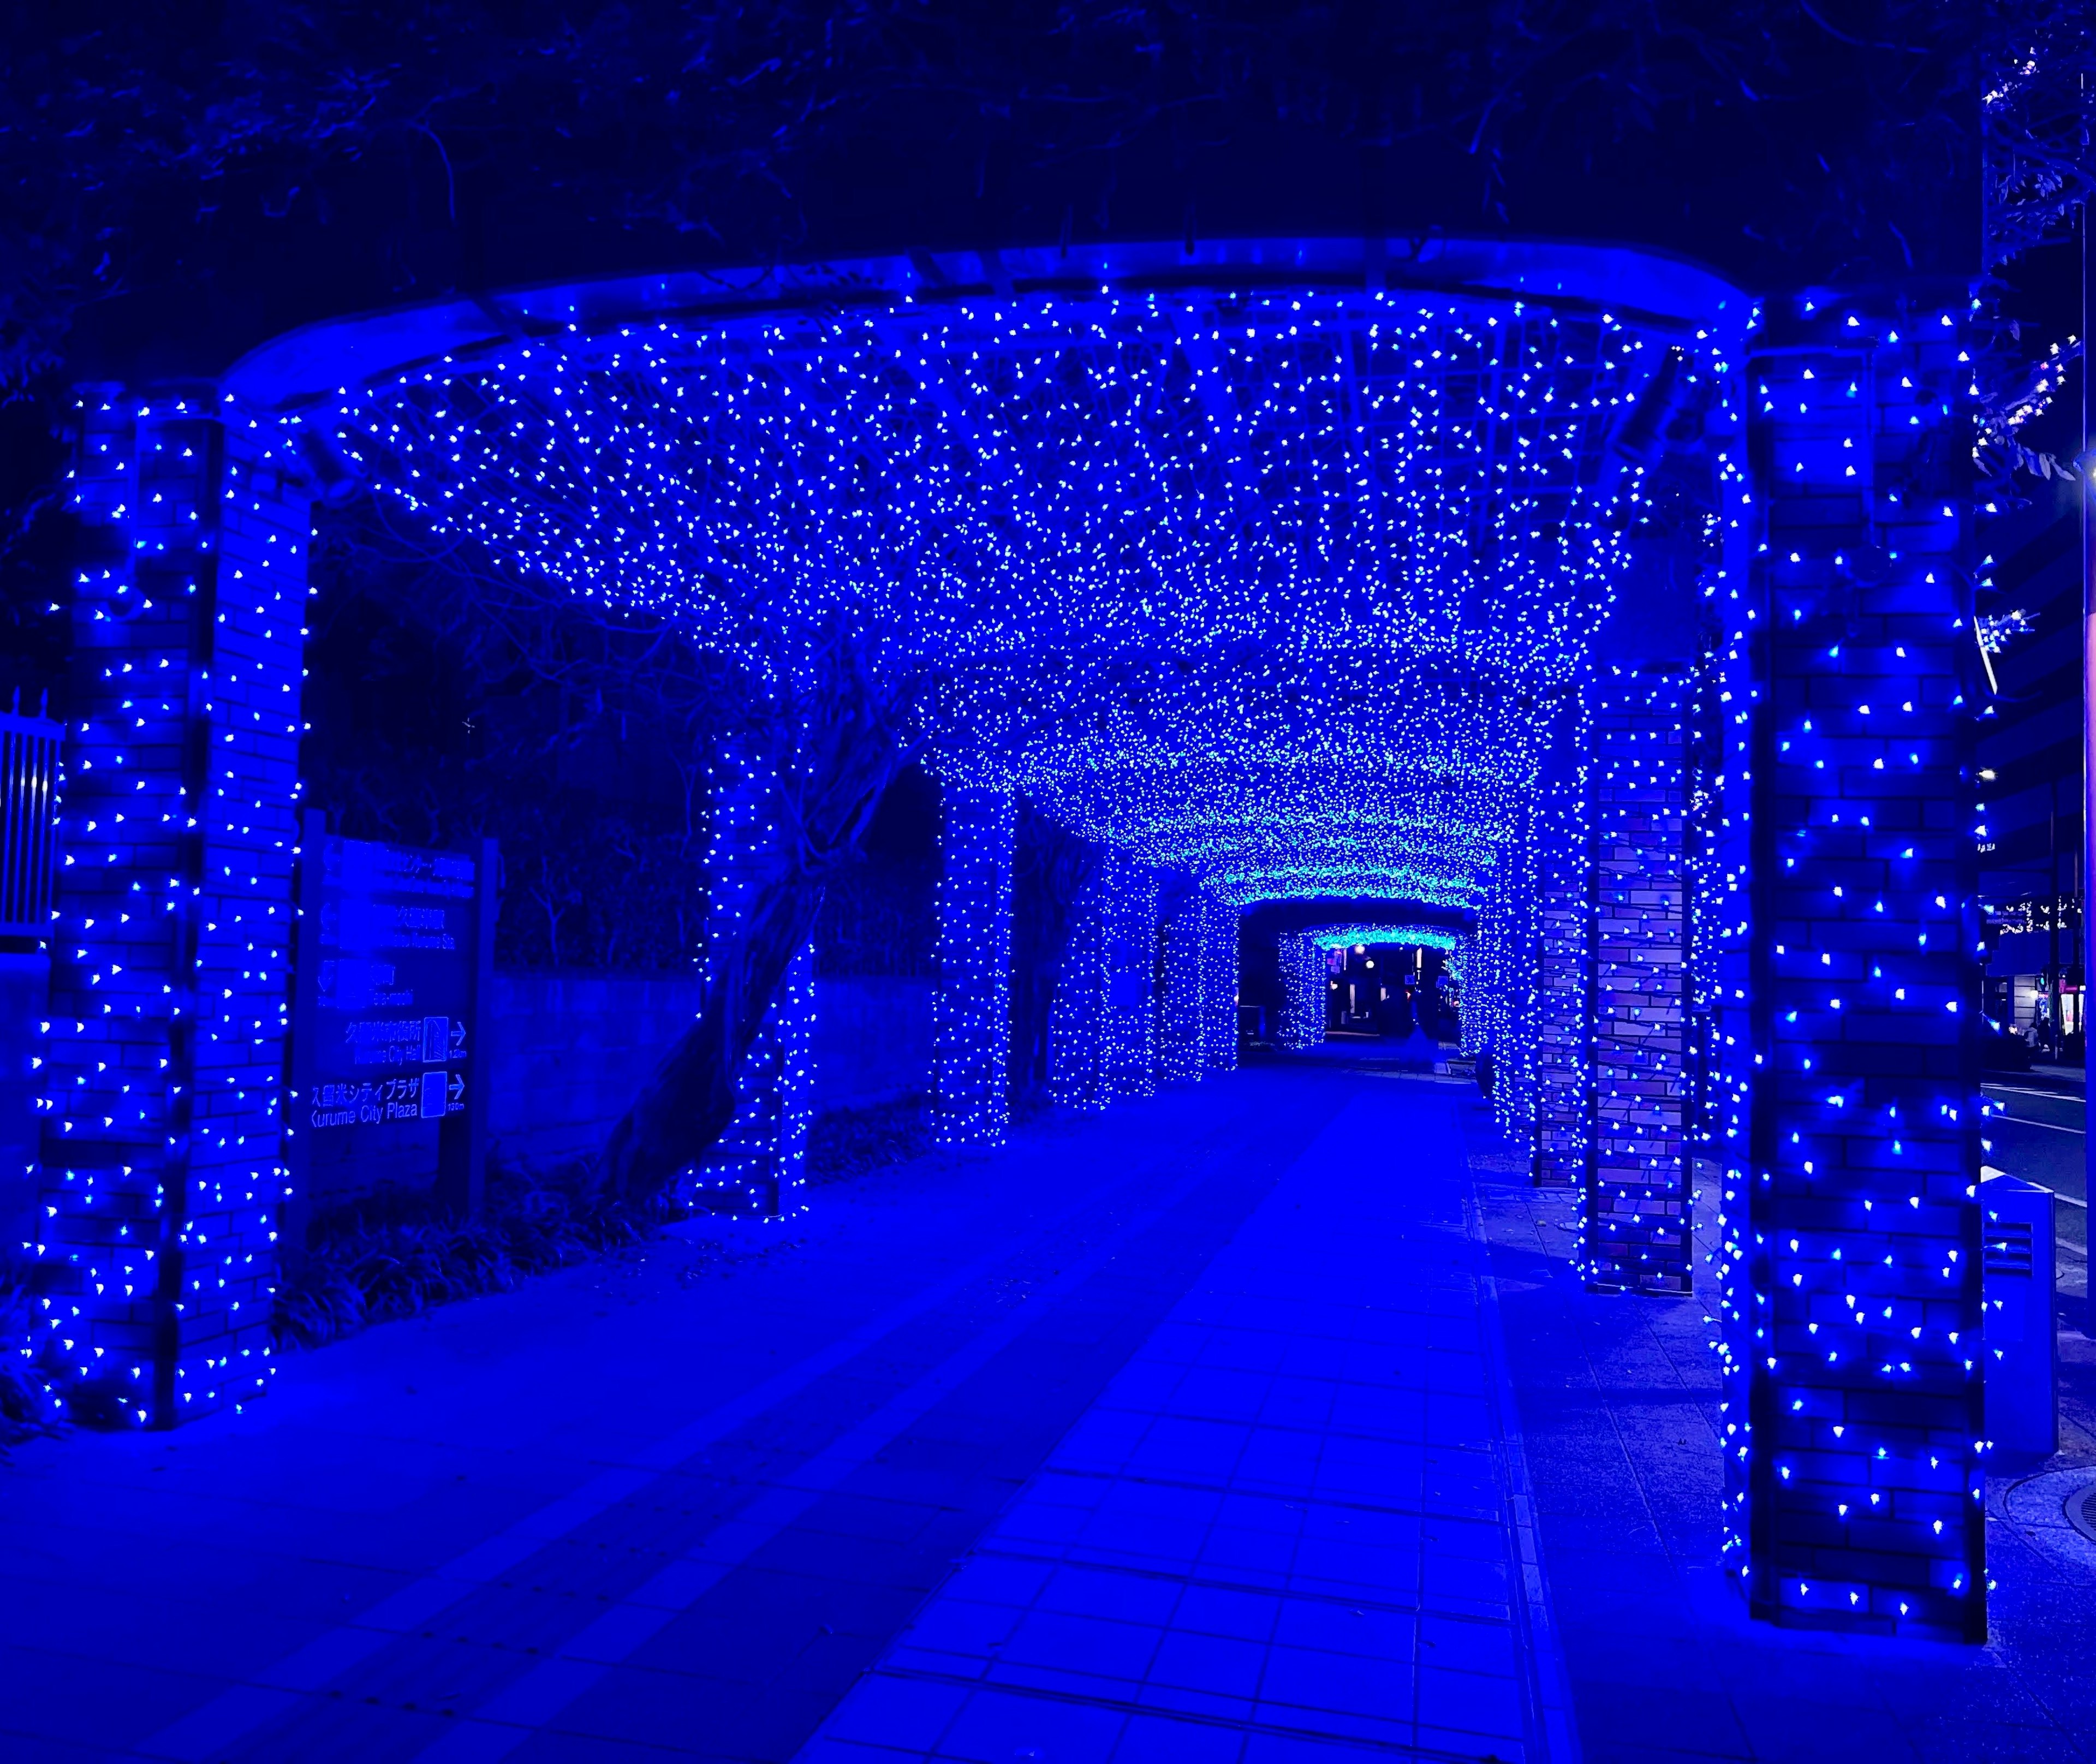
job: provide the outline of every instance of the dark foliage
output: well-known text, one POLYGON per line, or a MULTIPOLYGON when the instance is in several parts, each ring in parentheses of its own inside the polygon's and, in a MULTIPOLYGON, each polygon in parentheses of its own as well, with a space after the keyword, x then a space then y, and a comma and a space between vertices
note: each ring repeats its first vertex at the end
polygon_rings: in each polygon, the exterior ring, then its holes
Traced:
POLYGON ((126 1428, 135 1423, 135 1391, 116 1378, 80 1378, 44 1325, 42 1303, 60 1286, 67 1269, 56 1263, 25 1257, 0 1263, 0 1448, 53 1430, 52 1420, 60 1414, 80 1425, 103 1429, 126 1428))
POLYGON ((39 1333, 37 1325, 34 1283, 28 1269, 11 1266, 0 1269, 0 1450, 46 1430, 51 1401, 50 1384, 39 1369, 20 1349, 39 1333))
POLYGON ((277 1295, 272 1325, 279 1344, 314 1347, 374 1323, 415 1315, 460 1299, 512 1289, 523 1278, 581 1263, 641 1241, 683 1213, 671 1203, 634 1206, 594 1193, 580 1168, 571 1165, 544 1173, 501 1168, 491 1173, 483 1216, 463 1222, 413 1203, 370 1202, 317 1223, 312 1247, 277 1295))
POLYGON ((689 709, 646 662, 616 666, 599 652, 601 634, 575 615, 530 631, 478 617, 469 584, 447 560, 393 544, 369 509, 323 512, 305 691, 308 730, 300 755, 308 806, 326 810, 334 832, 417 845, 465 848, 487 834, 501 842, 504 882, 495 956, 500 967, 686 972, 703 946, 700 912, 707 810, 699 749, 705 738, 689 709))
MULTIPOLYGON (((435 1211, 426 1196, 381 1194, 316 1220, 308 1253, 277 1295, 272 1326, 279 1345, 314 1348, 373 1324, 414 1316, 461 1299, 513 1290, 524 1280, 608 1255, 653 1237, 689 1212, 679 1202, 658 1199, 638 1206, 605 1194, 592 1184, 585 1165, 571 1164, 545 1171, 501 1166, 491 1171, 483 1217, 465 1222, 435 1211)), ((810 1183, 836 1183, 924 1154, 931 1146, 928 1098, 917 1096, 863 1109, 825 1111, 811 1124, 806 1165, 810 1183)), ((40 1388, 33 1380, 0 1364, 0 1444, 38 1429, 40 1388)), ((8 1315, 12 1289, 0 1299, 0 1340, 24 1338, 28 1319, 8 1315)), ((90 1425, 94 1416, 76 1400, 72 1419, 90 1425)), ((124 1413, 111 1424, 129 1425, 124 1413)))
POLYGON ((860 1108, 827 1111, 818 1116, 811 1125, 806 1155, 806 1176, 811 1185, 839 1182, 925 1154, 932 1146, 929 1097, 917 1095, 860 1108))
POLYGON ((1260 0, 1015 0, 991 7, 948 0, 593 4, 242 0, 211 7, 80 0, 70 7, 12 6, 0 119, 12 186, 0 255, 0 378, 16 379, 59 359, 81 312, 125 299, 212 326, 291 324, 317 299, 334 308, 534 278, 584 252, 609 264, 838 250, 870 224, 907 243, 1179 230, 1283 202, 1344 229, 1367 206, 1395 233, 1468 225, 1642 238, 1769 267, 1871 263, 1883 273, 1978 217, 1942 199, 1949 185, 1972 188, 1984 132, 1994 166, 1993 207, 2028 237, 2087 192, 2088 14, 2069 0, 1525 0, 1352 6, 1260 0), (260 272, 278 284, 265 292, 227 286, 260 272))
POLYGON ((929 863, 876 860, 841 869, 827 884, 814 928, 817 975, 932 979, 937 976, 936 871, 929 863))

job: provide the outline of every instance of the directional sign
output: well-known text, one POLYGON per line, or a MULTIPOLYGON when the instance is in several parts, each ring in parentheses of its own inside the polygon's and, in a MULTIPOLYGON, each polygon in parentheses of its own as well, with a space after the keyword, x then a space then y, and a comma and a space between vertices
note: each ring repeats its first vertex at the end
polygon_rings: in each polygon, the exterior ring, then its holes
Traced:
MULTIPOLYGON (((446 1167, 478 1159, 477 1133, 467 1132, 485 1078, 477 1069, 476 1009, 485 992, 484 970, 491 945, 493 843, 479 854, 421 849, 325 834, 313 815, 303 843, 289 1120, 297 1216, 390 1190, 427 1193, 446 1167)), ((478 1187, 470 1168, 458 1172, 469 1197, 478 1187)))

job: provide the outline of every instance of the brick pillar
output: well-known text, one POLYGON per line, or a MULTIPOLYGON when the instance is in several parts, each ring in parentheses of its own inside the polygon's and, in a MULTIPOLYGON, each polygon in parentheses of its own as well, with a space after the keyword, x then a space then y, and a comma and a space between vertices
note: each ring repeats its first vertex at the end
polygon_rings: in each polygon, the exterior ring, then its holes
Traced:
POLYGON ((1008 1125, 1007 1061, 1011 1030, 1011 902, 1016 800, 1010 790, 949 784, 943 789, 942 872, 937 891, 939 980, 934 1014, 935 1137, 946 1145, 995 1145, 1002 1142, 1008 1125))
POLYGON ((1686 1146, 1688 983, 1685 904, 1686 675, 1613 670, 1598 684, 1592 711, 1587 792, 1593 866, 1591 1104, 1583 1215, 1583 1269, 1590 1284, 1605 1288, 1684 1294, 1691 1290, 1690 1166, 1686 1146))
POLYGON ((48 1316, 60 1356, 109 1411, 161 1428, 258 1395, 267 1384, 278 1209, 285 1197, 282 1100, 290 937, 308 509, 302 478, 207 391, 132 397, 98 388, 84 395, 74 504, 89 549, 77 578, 57 921, 53 938, 38 1255, 67 1270, 48 1316))
POLYGON ((1586 815, 1583 718, 1569 718, 1563 737, 1543 761, 1532 819, 1536 891, 1535 972, 1533 1009, 1535 1050, 1535 1133, 1532 1175, 1536 1185, 1574 1188, 1586 1184, 1589 1159, 1593 1000, 1593 874, 1586 815))
POLYGON ((1203 1059, 1208 1071, 1236 1070, 1238 1053, 1239 910, 1203 891, 1200 894, 1200 928, 1201 1006, 1203 1015, 1203 1059))
POLYGON ((1155 1093, 1157 1063, 1155 1046, 1156 967, 1159 955, 1158 880, 1155 871, 1116 849, 1109 854, 1107 867, 1111 881, 1109 981, 1110 1080, 1115 1096, 1143 1097, 1155 1093))
POLYGON ((1207 1069, 1204 1046, 1209 1017, 1204 1007, 1202 939, 1205 897, 1199 889, 1186 884, 1164 913, 1162 931, 1164 983, 1159 997, 1156 1041, 1159 1081, 1199 1081, 1207 1069))
POLYGON ((1754 491, 1733 513, 1759 525, 1751 572, 1719 605, 1729 622, 1721 993, 1718 1030, 1723 1124, 1727 1553, 1758 1615, 1790 1622, 1983 1640, 1985 1634, 1976 1083, 1968 1032, 1979 1011, 1970 720, 1960 694, 1974 646, 1966 593, 1970 424, 1962 297, 1889 315, 1832 301, 1814 314, 1772 321, 1749 348, 1745 384, 1754 491))

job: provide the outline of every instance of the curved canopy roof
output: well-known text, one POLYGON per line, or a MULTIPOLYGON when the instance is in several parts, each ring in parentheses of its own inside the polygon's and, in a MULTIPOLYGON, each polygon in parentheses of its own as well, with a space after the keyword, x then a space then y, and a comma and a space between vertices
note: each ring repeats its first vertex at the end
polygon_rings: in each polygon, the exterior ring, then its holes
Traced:
POLYGON ((1514 836, 1556 697, 1578 675, 1623 567, 1619 532, 1643 486, 1623 426, 1648 385, 1715 381, 1749 317, 1744 296, 1690 265, 1600 247, 1442 242, 1409 257, 1350 241, 1266 241, 946 260, 917 256, 730 277, 670 277, 552 290, 338 322, 280 339, 234 370, 227 391, 301 430, 311 452, 365 475, 509 575, 620 616, 664 617, 780 688, 810 686, 848 645, 854 669, 907 703, 946 775, 1017 784, 1072 829, 1191 873, 1228 900, 1368 895, 1448 907, 1469 900, 1514 836))

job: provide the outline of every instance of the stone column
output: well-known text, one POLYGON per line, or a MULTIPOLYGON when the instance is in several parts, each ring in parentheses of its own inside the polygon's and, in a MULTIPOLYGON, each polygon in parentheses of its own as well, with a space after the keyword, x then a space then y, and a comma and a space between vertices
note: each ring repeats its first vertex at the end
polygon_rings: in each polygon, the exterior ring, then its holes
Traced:
POLYGON ((947 784, 942 792, 942 872, 937 891, 939 980, 934 1012, 934 1133, 939 1143, 994 1146, 1003 1142, 1009 1120, 1007 1068, 1011 1033, 1011 902, 1016 801, 1010 790, 947 784))
POLYGON ((1588 1140, 1584 1174, 1583 1264, 1587 1282, 1596 1287, 1680 1294, 1692 1290, 1690 1165, 1684 1142, 1688 998, 1685 826, 1687 787, 1686 675, 1612 670, 1595 692, 1587 792, 1593 865, 1588 1140))
POLYGON ((1200 893, 1200 928, 1201 1006, 1203 1015, 1203 1059, 1208 1070, 1234 1071, 1238 1063, 1239 910, 1204 891, 1200 893))
POLYGON ((39 1259, 63 1269, 48 1316, 56 1348, 94 1408, 158 1427, 253 1399, 266 1387, 279 1207, 286 1197, 282 1092, 287 1011, 308 514, 302 474, 207 389, 136 396, 98 387, 85 393, 73 505, 89 546, 75 583, 74 637, 45 1080, 39 1259))
POLYGON ((1752 569, 1717 600, 1728 629, 1718 1055, 1723 1163, 1727 1556, 1758 1615, 1799 1624, 1981 1640, 1986 1635, 1976 1074, 1969 1033, 1979 1011, 1971 712, 1961 697, 1975 648, 1967 596, 1971 422, 1962 290, 1945 290, 1938 304, 1874 311, 1839 301, 1772 319, 1750 347, 1744 380, 1754 474, 1750 497, 1727 461, 1731 513, 1755 539, 1752 569))

